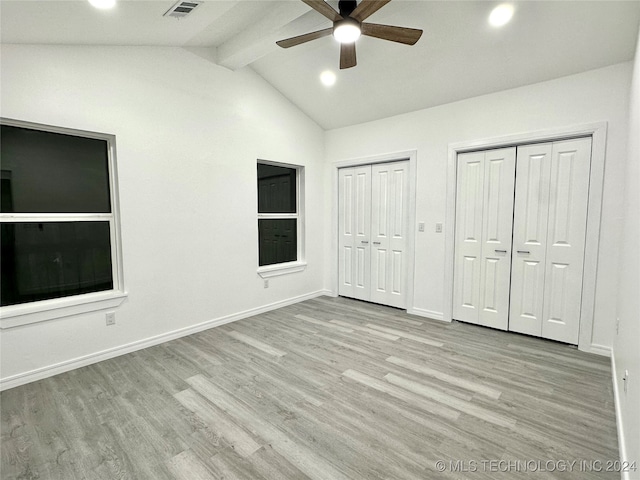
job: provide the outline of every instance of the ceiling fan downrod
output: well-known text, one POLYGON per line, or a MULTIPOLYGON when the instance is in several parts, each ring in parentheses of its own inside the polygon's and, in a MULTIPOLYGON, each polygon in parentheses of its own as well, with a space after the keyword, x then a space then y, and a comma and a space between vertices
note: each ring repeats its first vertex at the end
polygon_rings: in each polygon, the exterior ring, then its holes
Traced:
POLYGON ((338 5, 340 17, 341 16, 344 18, 349 17, 354 10, 357 6, 357 0, 340 0, 338 5))

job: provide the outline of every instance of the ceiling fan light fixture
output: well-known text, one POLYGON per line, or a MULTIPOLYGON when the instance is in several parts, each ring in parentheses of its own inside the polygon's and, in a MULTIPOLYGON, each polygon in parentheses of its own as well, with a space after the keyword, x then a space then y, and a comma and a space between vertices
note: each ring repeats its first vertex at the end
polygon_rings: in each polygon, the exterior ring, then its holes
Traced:
POLYGON ((336 22, 334 26, 333 33, 334 38, 340 43, 352 43, 356 41, 361 35, 361 31, 360 24, 356 21, 348 17, 344 19, 336 22))

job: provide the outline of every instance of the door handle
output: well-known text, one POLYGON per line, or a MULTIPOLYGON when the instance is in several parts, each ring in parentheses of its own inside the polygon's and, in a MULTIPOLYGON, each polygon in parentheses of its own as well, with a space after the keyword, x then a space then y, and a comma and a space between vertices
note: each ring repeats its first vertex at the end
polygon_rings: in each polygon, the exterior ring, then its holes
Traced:
POLYGON ((522 254, 530 254, 530 251, 518 250, 517 249, 517 253, 522 254))
POLYGON ((499 249, 495 249, 495 252, 498 253, 505 253, 506 255, 507 251, 508 250, 499 249))
POLYGON ((373 244, 375 245, 379 245, 382 243, 380 242, 374 241, 373 244))
POLYGON ((362 240, 361 243, 364 244, 368 244, 369 242, 365 240, 362 240))

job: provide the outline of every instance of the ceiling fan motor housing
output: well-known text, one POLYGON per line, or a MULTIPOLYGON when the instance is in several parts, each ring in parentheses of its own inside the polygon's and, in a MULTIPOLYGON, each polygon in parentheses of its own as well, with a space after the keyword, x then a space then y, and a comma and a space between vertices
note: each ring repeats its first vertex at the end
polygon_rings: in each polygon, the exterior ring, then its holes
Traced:
POLYGON ((340 0, 338 6, 340 15, 344 18, 347 18, 355 9, 357 5, 357 1, 355 0, 340 0))

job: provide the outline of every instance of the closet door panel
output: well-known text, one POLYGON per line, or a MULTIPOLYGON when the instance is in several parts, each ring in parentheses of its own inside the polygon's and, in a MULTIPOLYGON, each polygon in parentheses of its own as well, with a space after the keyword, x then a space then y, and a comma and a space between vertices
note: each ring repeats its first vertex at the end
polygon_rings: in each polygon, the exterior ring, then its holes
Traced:
POLYGON ((372 192, 371 205, 372 211, 371 234, 372 243, 371 247, 372 255, 372 266, 371 270, 372 280, 372 287, 371 298, 373 302, 382 303, 388 289, 387 274, 387 268, 389 252, 389 217, 391 180, 389 170, 379 165, 372 165, 372 192))
POLYGON ((407 257, 409 210, 409 166, 407 162, 392 164, 393 168, 392 176, 393 194, 392 204, 390 210, 390 232, 389 281, 389 293, 395 300, 390 305, 405 308, 407 299, 407 288, 405 274, 407 267, 407 257))
POLYGON ((480 287, 482 252, 482 240, 485 166, 484 161, 484 152, 473 152, 458 155, 457 162, 456 220, 455 229, 454 282, 453 318, 459 320, 478 324, 480 320, 480 287))
POLYGON ((372 254, 371 273, 372 282, 371 295, 371 301, 400 308, 406 308, 406 290, 404 274, 406 267, 406 253, 408 222, 408 162, 394 162, 385 164, 376 164, 371 167, 372 188, 371 197, 371 250, 372 254))
POLYGON ((511 289, 511 299, 509 323, 509 330, 536 336, 542 336, 543 301, 545 282, 545 269, 551 162, 552 143, 518 147, 517 152, 516 182, 515 193, 512 262, 511 289))
POLYGON ((516 151, 514 147, 497 150, 486 151, 484 162, 484 200, 482 234, 482 256, 480 278, 480 306, 479 323, 494 328, 506 330, 508 326, 509 312, 509 293, 510 287, 513 204, 516 151))
POLYGON ((370 293, 370 265, 371 261, 369 243, 370 234, 371 196, 371 171, 370 166, 339 170, 339 294, 345 296, 369 301, 370 293))
POLYGON ((354 249, 355 241, 354 237, 355 231, 353 199, 354 199, 354 183, 355 181, 353 169, 339 169, 339 252, 338 256, 339 264, 339 295, 351 297, 354 295, 355 272, 354 271, 354 249))
POLYGON ((370 245, 371 211, 371 171, 370 166, 354 168, 355 176, 354 201, 355 233, 354 237, 355 261, 354 270, 356 273, 356 281, 354 287, 354 298, 365 300, 370 300, 370 286, 371 278, 370 274, 371 266, 370 245))
POLYGON ((551 158, 551 172, 547 246, 545 297, 542 328, 542 337, 569 343, 577 344, 579 330, 588 199, 591 150, 591 139, 587 138, 554 143, 551 158))

